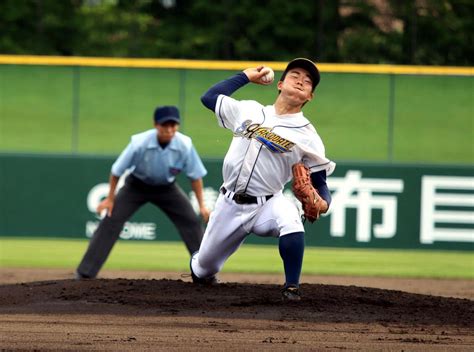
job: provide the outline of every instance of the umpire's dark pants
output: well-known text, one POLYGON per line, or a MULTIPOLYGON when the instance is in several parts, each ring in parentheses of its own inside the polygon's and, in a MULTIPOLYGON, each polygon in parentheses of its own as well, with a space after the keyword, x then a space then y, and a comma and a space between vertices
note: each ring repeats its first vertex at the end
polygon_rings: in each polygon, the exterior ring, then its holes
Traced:
POLYGON ((121 188, 116 196, 111 217, 107 216, 102 220, 91 238, 88 248, 77 270, 78 274, 91 278, 95 277, 105 262, 120 234, 126 221, 145 203, 150 202, 159 207, 167 215, 177 228, 190 254, 198 250, 202 239, 203 229, 200 220, 194 211, 188 199, 180 187, 174 183, 170 185, 160 186, 150 186, 140 180, 133 175, 129 175, 126 180, 125 185, 121 188))

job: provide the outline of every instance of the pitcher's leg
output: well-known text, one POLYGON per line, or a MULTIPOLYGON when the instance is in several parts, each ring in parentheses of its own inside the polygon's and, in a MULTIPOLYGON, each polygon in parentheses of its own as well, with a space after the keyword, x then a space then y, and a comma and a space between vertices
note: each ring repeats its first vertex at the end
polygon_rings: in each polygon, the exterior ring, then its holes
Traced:
POLYGON ((278 195, 269 200, 264 206, 253 227, 253 231, 258 235, 265 236, 279 236, 279 251, 283 262, 285 273, 285 283, 282 295, 284 300, 300 300, 300 294, 298 289, 302 266, 304 251, 304 229, 298 212, 296 206, 282 195, 278 195))
POLYGON ((279 237, 279 249, 280 255, 283 261, 285 274, 285 287, 292 286, 299 287, 299 283, 301 272, 305 245, 303 232, 295 232, 279 237))
POLYGON ((130 218, 137 209, 147 201, 144 196, 133 191, 130 186, 126 185, 119 192, 116 197, 111 217, 107 216, 103 218, 90 240, 88 248, 77 269, 77 273, 79 277, 92 278, 96 277, 99 271, 105 262, 120 234, 126 221, 130 218))
POLYGON ((212 213, 203 238, 199 251, 192 256, 191 263, 191 271, 199 278, 208 278, 213 276, 220 271, 228 257, 234 253, 239 247, 247 235, 246 231, 242 228, 239 213, 240 206, 220 195, 216 203, 214 211, 212 213))

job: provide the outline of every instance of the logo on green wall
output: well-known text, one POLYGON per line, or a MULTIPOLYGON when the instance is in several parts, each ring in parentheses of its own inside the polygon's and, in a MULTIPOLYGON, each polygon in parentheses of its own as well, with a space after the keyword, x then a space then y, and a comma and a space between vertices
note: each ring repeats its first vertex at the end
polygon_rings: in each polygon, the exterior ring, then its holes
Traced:
POLYGON ((474 242, 474 230, 471 228, 474 223, 474 177, 431 176, 422 176, 420 234, 420 242, 424 244, 431 244, 437 241, 474 242), (463 224, 471 227, 461 227, 463 224))
MULTIPOLYGON (((106 214, 97 214, 96 209, 100 202, 107 197, 109 190, 109 183, 99 183, 90 190, 87 197, 87 204, 88 210, 92 213, 96 220, 90 220, 86 222, 85 229, 86 237, 92 237, 101 220, 106 214)), ((156 224, 152 222, 126 222, 120 236, 121 239, 131 239, 152 240, 156 239, 156 224)), ((121 176, 117 185, 116 191, 117 193, 124 184, 126 176, 128 176, 128 172, 121 176)))
POLYGON ((396 228, 405 222, 415 222, 419 230, 419 244, 432 244, 436 242, 467 242, 474 243, 474 177, 421 175, 421 187, 416 189, 417 194, 404 194, 405 183, 404 179, 390 178, 364 178, 360 170, 348 170, 344 177, 328 177, 328 185, 332 192, 333 199, 330 210, 325 216, 330 216, 330 235, 335 238, 346 236, 346 231, 355 232, 355 242, 369 242, 373 239, 390 239, 401 233, 396 228), (400 203, 398 199, 404 195, 402 206, 409 210, 415 205, 419 204, 419 209, 414 209, 410 214, 403 214, 404 218, 399 217, 400 203), (347 224, 346 217, 347 213, 352 208, 356 213, 356 219, 355 228, 347 224), (379 223, 373 220, 373 212, 378 210, 381 214, 379 223))
POLYGON ((330 216, 330 233, 332 237, 344 237, 346 229, 346 209, 355 209, 357 213, 356 220, 356 242, 370 242, 372 236, 376 238, 385 239, 394 237, 397 231, 397 206, 398 202, 397 195, 404 191, 404 183, 402 179, 370 178, 362 178, 362 172, 357 170, 349 170, 344 177, 330 177, 328 180, 328 186, 333 192, 333 200, 329 211, 327 215, 330 216), (382 221, 377 224, 373 224, 372 217, 373 210, 380 209, 382 216, 382 221))

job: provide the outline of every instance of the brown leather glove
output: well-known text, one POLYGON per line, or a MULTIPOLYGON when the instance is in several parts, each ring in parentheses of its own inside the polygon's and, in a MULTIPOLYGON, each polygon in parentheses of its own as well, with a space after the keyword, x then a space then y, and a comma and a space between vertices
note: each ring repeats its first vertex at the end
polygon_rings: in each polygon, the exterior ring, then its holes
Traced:
POLYGON ((311 223, 318 219, 321 213, 325 213, 328 209, 327 204, 319 195, 318 191, 313 187, 311 183, 309 169, 302 163, 297 163, 292 166, 293 180, 292 191, 296 197, 302 204, 304 215, 311 223))

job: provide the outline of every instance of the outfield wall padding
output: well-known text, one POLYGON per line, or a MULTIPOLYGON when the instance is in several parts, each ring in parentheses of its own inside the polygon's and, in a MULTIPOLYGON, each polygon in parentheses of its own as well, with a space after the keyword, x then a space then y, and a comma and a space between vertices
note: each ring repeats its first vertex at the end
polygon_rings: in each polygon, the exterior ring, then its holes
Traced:
MULTIPOLYGON (((355 163, 339 162, 335 172, 327 181, 333 197, 330 213, 313 224, 306 223, 306 243, 310 246, 377 248, 437 249, 474 250, 474 166, 451 166, 355 163)), ((0 236, 83 238, 90 237, 100 220, 94 210, 100 200, 106 196, 108 191, 108 176, 115 157, 96 157, 92 156, 0 154, 0 236)), ((128 240, 178 241, 179 237, 172 223, 154 206, 146 205, 133 216, 122 233, 121 239, 128 240)), ((212 209, 222 181, 222 160, 204 159, 209 174, 205 179, 205 196, 208 206, 212 209)), ((190 197, 193 204, 197 204, 186 177, 180 175, 177 181, 190 197)), ((249 235, 247 243, 272 243, 276 240, 249 235)), ((295 201, 289 189, 284 194, 295 201)))

